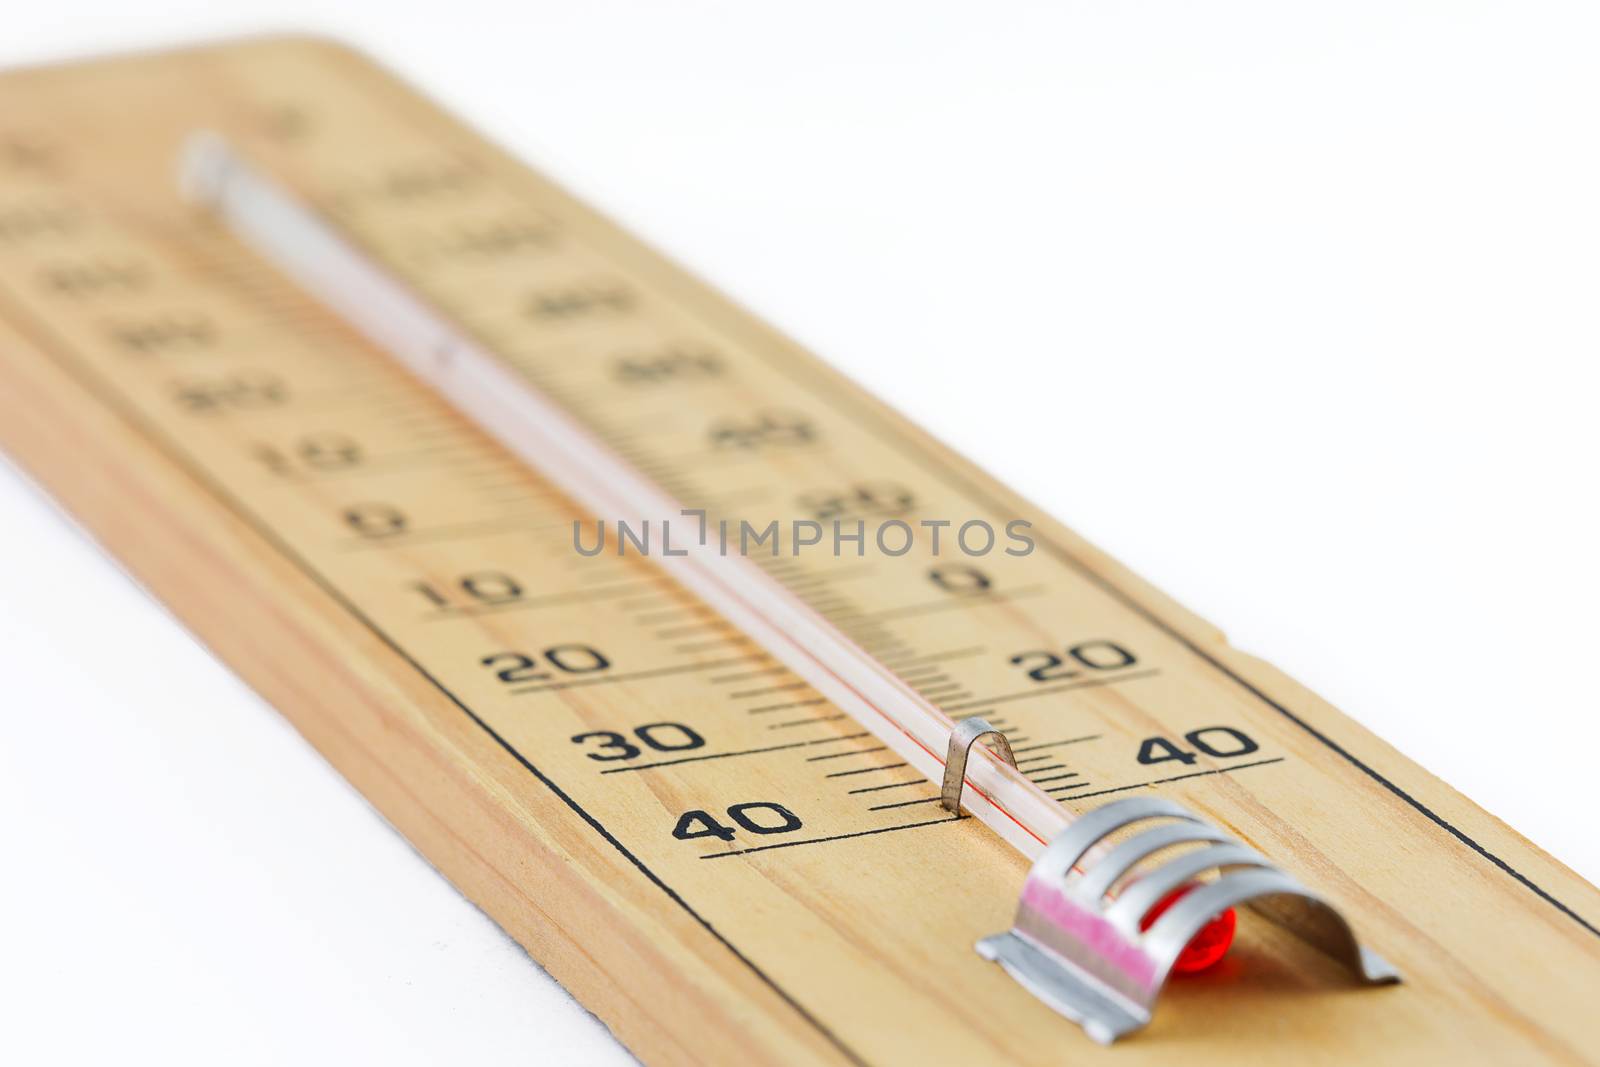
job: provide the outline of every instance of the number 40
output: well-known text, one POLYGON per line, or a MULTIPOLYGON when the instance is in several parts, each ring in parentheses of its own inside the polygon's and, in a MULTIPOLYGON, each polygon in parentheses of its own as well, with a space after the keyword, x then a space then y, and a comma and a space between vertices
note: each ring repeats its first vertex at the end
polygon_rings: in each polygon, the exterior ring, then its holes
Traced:
MULTIPOLYGON (((1228 758, 1254 753, 1260 746, 1247 735, 1233 727, 1213 726, 1190 731, 1184 735, 1184 740, 1204 754, 1217 758, 1228 758), (1207 735, 1212 735, 1216 740, 1208 739, 1207 735)), ((1139 747, 1137 759, 1140 764, 1154 764, 1175 760, 1189 766, 1198 760, 1194 752, 1185 750, 1167 738, 1158 736, 1145 739, 1139 747)))
MULTIPOLYGON (((795 814, 779 804, 770 802, 752 802, 733 805, 727 809, 727 816, 742 829, 755 834, 773 834, 789 832, 801 828, 802 822, 795 814), (752 817, 755 812, 765 813, 762 821, 752 817)), ((712 837, 725 841, 732 840, 736 832, 734 828, 726 825, 704 810, 695 810, 684 813, 679 819, 671 834, 675 839, 684 840, 712 837)))

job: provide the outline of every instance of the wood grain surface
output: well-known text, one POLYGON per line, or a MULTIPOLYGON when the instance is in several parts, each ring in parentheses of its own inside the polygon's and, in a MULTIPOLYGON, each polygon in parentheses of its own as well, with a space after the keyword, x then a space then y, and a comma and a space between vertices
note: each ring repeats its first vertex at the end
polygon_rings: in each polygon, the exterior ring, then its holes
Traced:
POLYGON ((286 715, 420 850, 649 1063, 1406 1063, 1586 1063, 1600 1058, 1600 892, 1279 671, 1230 649, 1220 634, 799 349, 344 47, 312 38, 273 38, 0 75, 0 443, 194 633, 286 715), (949 712, 999 718, 1034 775, 1075 812, 1142 791, 1173 797, 1207 815, 1336 902, 1407 981, 1380 991, 1353 989, 1328 962, 1248 917, 1230 959, 1211 973, 1171 984, 1150 1030, 1110 1050, 1097 1047, 972 951, 974 940, 1008 926, 1026 865, 972 819, 954 818, 859 729, 638 557, 574 552, 570 505, 180 199, 174 177, 180 144, 195 129, 218 130, 677 495, 730 522, 865 521, 865 551, 785 553, 764 563, 949 712), (1026 519, 1036 548, 1025 556, 951 551, 955 530, 978 519, 999 530, 1026 519), (876 552, 871 532, 883 520, 951 522, 937 556, 925 536, 903 557, 876 552), (673 834, 714 824, 727 835, 673 834))

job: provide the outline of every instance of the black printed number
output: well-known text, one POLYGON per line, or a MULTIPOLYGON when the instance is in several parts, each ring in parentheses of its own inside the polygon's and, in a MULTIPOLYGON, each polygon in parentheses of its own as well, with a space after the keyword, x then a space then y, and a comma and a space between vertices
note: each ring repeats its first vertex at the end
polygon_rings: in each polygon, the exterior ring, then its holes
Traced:
MULTIPOLYGON (((750 802, 730 806, 725 814, 738 828, 750 833, 765 835, 785 833, 800 829, 803 825, 799 817, 781 805, 773 802, 750 802)), ((681 815, 671 834, 677 840, 693 840, 698 838, 713 837, 723 841, 732 841, 737 829, 722 822, 706 811, 696 809, 681 815)))
MULTIPOLYGON (((480 571, 465 575, 457 580, 456 587, 470 600, 479 604, 489 605, 510 603, 521 599, 523 590, 519 583, 510 575, 497 571, 480 571)), ((442 612, 457 608, 455 598, 427 582, 412 582, 409 586, 442 612)))
MULTIPOLYGON (((1232 727, 1214 726, 1190 731, 1182 739, 1203 754, 1216 758, 1228 758, 1246 755, 1260 750, 1258 743, 1242 732, 1232 727)), ((1173 761, 1192 766, 1197 760, 1195 752, 1184 749, 1170 739, 1158 736, 1145 739, 1140 745, 1137 757, 1138 763, 1147 765, 1173 761)))
POLYGON ((590 282, 578 282, 569 286, 536 292, 528 299, 527 308, 530 315, 537 319, 557 322, 599 316, 612 316, 629 313, 637 301, 632 291, 620 283, 601 280, 590 282))
POLYGON ((703 810, 692 810, 681 815, 672 832, 674 838, 680 840, 691 840, 708 837, 714 837, 720 840, 731 841, 735 835, 735 830, 725 825, 703 810))
POLYGON ((406 516, 398 509, 391 505, 380 503, 364 503, 347 507, 342 514, 345 523, 362 537, 373 538, 389 537, 406 532, 408 524, 406 516))
POLYGON ((823 521, 840 518, 892 517, 905 514, 915 508, 916 500, 911 490, 898 483, 887 481, 871 481, 854 484, 839 490, 822 490, 804 493, 797 498, 798 507, 816 519, 823 521))
MULTIPOLYGON (((947 564, 931 568, 928 572, 928 577, 937 587, 946 592, 958 595, 972 595, 989 591, 993 586, 993 581, 987 574, 973 566, 961 564, 947 564)), ((1012 662, 1017 663, 1017 657, 1013 657, 1012 662)))
POLYGON ((619 381, 632 385, 651 385, 679 381, 690 381, 716 377, 724 373, 724 363, 714 352, 696 346, 675 346, 663 350, 644 353, 631 353, 617 357, 614 363, 614 374, 619 381))
POLYGON ((765 410, 746 418, 723 419, 714 423, 709 430, 710 442, 714 448, 752 450, 776 447, 794 447, 808 445, 818 440, 818 431, 810 420, 798 413, 782 410, 765 410))
MULTIPOLYGON (((676 752, 702 748, 706 742, 700 734, 685 724, 668 722, 642 725, 632 731, 634 737, 646 747, 659 752, 676 752)), ((614 731, 592 731, 573 736, 570 740, 575 744, 592 746, 593 750, 584 753, 589 759, 604 762, 631 760, 643 754, 643 749, 629 741, 625 735, 614 731)))
POLYGON ((1011 657, 1009 662, 1014 665, 1027 668, 1027 675, 1037 683, 1068 679, 1079 676, 1084 670, 1097 671, 1115 670, 1131 666, 1138 662, 1136 655, 1110 640, 1092 640, 1077 644, 1065 650, 1065 656, 1049 651, 1039 650, 1019 653, 1011 657))
POLYGON ((274 407, 285 403, 288 399, 288 388, 280 378, 266 374, 242 373, 228 378, 184 382, 174 386, 174 396, 177 403, 188 412, 200 414, 236 410, 250 410, 274 407))
POLYGON ((581 644, 563 644, 550 647, 539 653, 537 658, 521 652, 500 652, 483 657, 480 662, 495 672, 497 678, 508 685, 538 681, 551 677, 550 673, 542 669, 542 663, 547 663, 564 673, 573 674, 593 673, 609 669, 611 661, 595 647, 581 644))
POLYGON ((289 477, 305 472, 324 473, 343 470, 358 466, 362 461, 363 453, 360 444, 346 435, 335 433, 320 433, 303 436, 284 449, 268 444, 259 444, 254 447, 253 455, 274 474, 289 477))

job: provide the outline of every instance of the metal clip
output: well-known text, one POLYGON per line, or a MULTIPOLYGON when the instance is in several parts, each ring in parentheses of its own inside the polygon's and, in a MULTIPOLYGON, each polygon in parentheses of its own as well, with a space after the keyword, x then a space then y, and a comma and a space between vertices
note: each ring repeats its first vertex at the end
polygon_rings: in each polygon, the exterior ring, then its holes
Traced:
POLYGON ((977 953, 1001 966, 1034 995, 1081 1026, 1091 1038, 1104 1045, 1147 1024, 1171 968, 1187 944, 1209 921, 1230 907, 1243 904, 1345 964, 1363 985, 1399 982, 1399 973, 1378 955, 1360 946, 1341 913, 1255 852, 1177 804, 1162 799, 1142 797, 1110 802, 1079 818, 1056 837, 1036 861, 1025 882, 1013 929, 978 941, 977 953), (1073 873, 1095 845, 1126 825, 1156 818, 1172 820, 1121 841, 1073 873), (1184 842, 1200 844, 1142 872, 1113 897, 1107 895, 1142 859, 1184 842), (1160 914, 1147 931, 1140 928, 1146 914, 1175 890, 1192 882, 1196 887, 1160 914), (1199 875, 1218 870, 1215 880, 1195 883, 1199 875))
POLYGON ((996 740, 996 752, 1006 763, 1015 768, 1016 762, 1008 738, 999 730, 980 717, 972 716, 960 721, 951 731, 947 750, 941 794, 941 804, 948 811, 958 814, 965 783, 965 771, 972 745, 983 738, 993 736, 996 740))

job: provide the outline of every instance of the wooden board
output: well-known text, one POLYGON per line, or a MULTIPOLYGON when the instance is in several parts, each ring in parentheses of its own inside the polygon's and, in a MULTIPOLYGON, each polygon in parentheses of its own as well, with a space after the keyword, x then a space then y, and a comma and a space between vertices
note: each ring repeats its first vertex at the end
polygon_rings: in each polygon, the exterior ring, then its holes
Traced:
POLYGON ((1590 1062, 1600 1044, 1600 893, 1291 679, 1227 646, 1221 635, 821 364, 339 44, 283 37, 9 74, 0 79, 0 442, 194 632, 277 707, 447 875, 649 1063, 1221 1063, 1243 1057, 1301 1063, 1590 1062), (1001 718, 1031 773, 1075 812, 1140 790, 1173 797, 1206 814, 1337 902, 1408 981, 1398 989, 1354 990, 1325 962, 1250 923, 1223 968, 1171 986, 1150 1030, 1110 1050, 1095 1046, 971 950, 975 939, 1008 926, 1026 865, 973 820, 953 818, 855 726, 636 556, 576 554, 570 505, 178 198, 173 174, 180 143, 200 127, 221 132, 681 498, 728 519, 927 520, 1031 521, 1030 555, 931 553, 925 537, 906 556, 806 554, 766 560, 774 573, 952 713, 1001 718), (673 836, 685 813, 701 810, 736 831, 731 838, 673 836))

